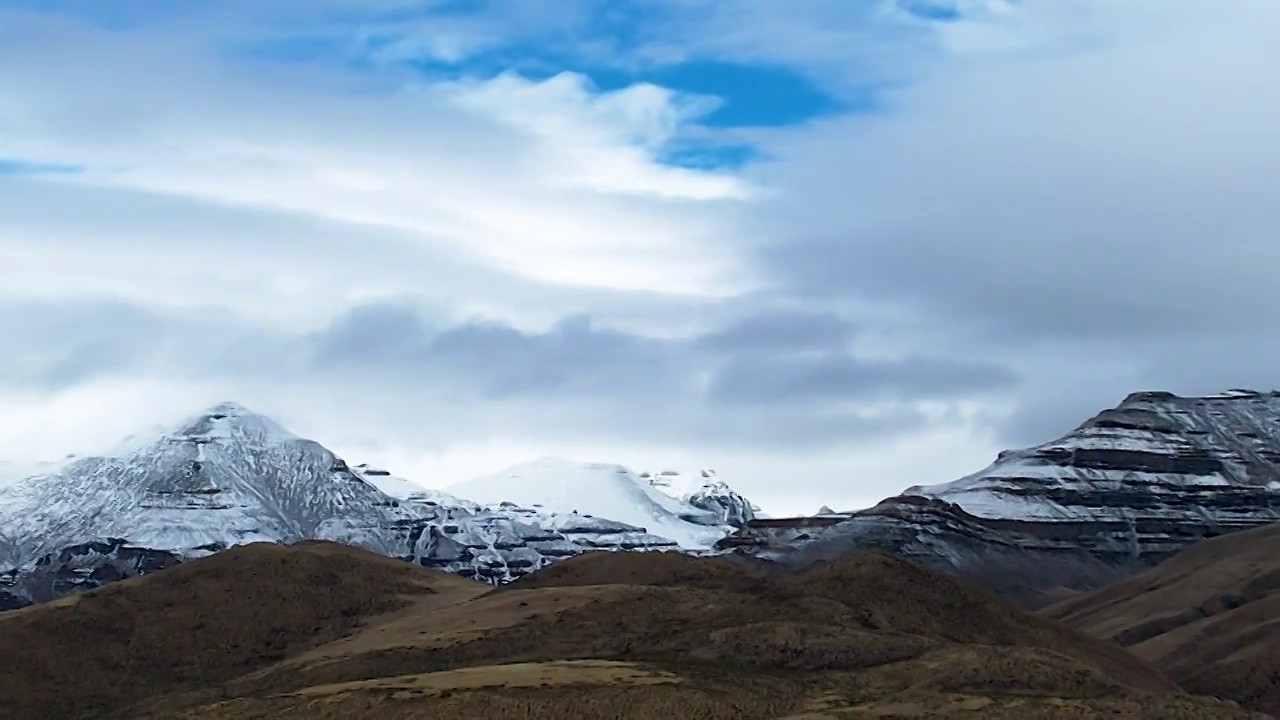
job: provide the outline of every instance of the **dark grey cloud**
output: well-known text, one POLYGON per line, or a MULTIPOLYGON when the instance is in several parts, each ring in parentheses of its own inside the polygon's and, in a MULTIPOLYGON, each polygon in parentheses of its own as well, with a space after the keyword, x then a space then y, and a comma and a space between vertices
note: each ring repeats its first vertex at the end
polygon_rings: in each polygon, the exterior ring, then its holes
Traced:
POLYGON ((856 335, 856 325, 832 312, 792 310, 765 312, 732 321, 723 327, 705 334, 697 340, 699 347, 714 352, 736 353, 757 350, 772 352, 791 350, 816 350, 843 351, 856 335))
POLYGON ((729 362, 716 373, 709 390, 709 398, 729 405, 774 403, 785 405, 805 405, 854 401, 940 399, 984 395, 1011 388, 1017 378, 1008 368, 980 363, 928 358, 911 358, 895 361, 862 361, 848 355, 817 353, 796 357, 744 356, 729 362))
POLYGON ((1105 408, 1113 407, 1131 392, 1150 390, 1167 391, 1186 396, 1210 394, 1237 387, 1266 391, 1280 388, 1280 376, 1274 359, 1280 356, 1280 338, 1261 332, 1221 332, 1209 337, 1193 334, 1160 338, 1120 338, 1083 344, 1061 344, 1057 360, 1019 361, 1018 366, 1035 365, 1025 380, 1013 413, 999 422, 996 437, 1003 447, 1023 447, 1055 440, 1105 408))
POLYGON ((55 391, 111 376, 134 376, 154 371, 170 372, 179 368, 184 376, 220 374, 275 372, 288 360, 288 341, 254 326, 219 306, 173 310, 150 308, 114 300, 71 299, 73 300, 0 302, 0 381, 9 386, 55 391))
POLYGON ((118 302, 87 303, 81 302, 16 302, 0 308, 0 345, 4 348, 0 361, 5 380, 12 385, 57 389, 136 366, 143 358, 147 346, 152 345, 163 336, 165 325, 163 319, 145 309, 118 302))
POLYGON ((749 405, 782 403, 797 406, 864 400, 943 398, 1008 389, 1015 377, 1009 369, 981 363, 918 357, 892 361, 860 361, 843 349, 851 337, 851 326, 833 315, 762 312, 690 339, 657 339, 597 326, 586 316, 567 317, 542 333, 526 333, 501 323, 477 321, 442 329, 429 328, 402 305, 360 307, 311 338, 318 365, 394 365, 399 371, 429 382, 432 377, 469 378, 488 397, 571 395, 586 397, 662 398, 670 402, 687 402, 689 397, 702 397, 716 404, 749 405), (699 377, 708 372, 710 380, 704 396, 699 387, 699 377), (815 347, 821 352, 794 353, 815 347))
POLYGON ((219 311, 161 312, 121 303, 73 303, 0 305, 0 338, 21 351, 0 357, 0 376, 11 383, 57 390, 118 373, 215 382, 222 388, 283 382, 296 387, 343 387, 372 398, 416 398, 445 426, 449 417, 473 431, 521 434, 566 432, 620 442, 629 440, 829 446, 916 431, 935 423, 912 404, 921 400, 945 402, 1006 392, 1015 380, 1012 370, 983 363, 926 357, 865 361, 837 348, 849 342, 850 324, 825 315, 788 314, 774 309, 741 316, 698 336, 661 337, 610 327, 583 315, 568 316, 540 331, 524 330, 496 320, 444 321, 410 303, 386 302, 355 306, 318 331, 294 335, 280 332, 219 311), (867 413, 860 403, 880 403, 875 413, 867 413))
POLYGON ((380 304, 357 308, 307 339, 316 368, 385 369, 413 382, 440 383, 456 391, 466 390, 483 399, 504 399, 516 397, 645 398, 660 392, 666 398, 693 391, 682 342, 658 340, 597 326, 585 315, 565 317, 544 332, 526 332, 497 321, 475 320, 448 327, 431 327, 410 307, 397 304, 380 304))

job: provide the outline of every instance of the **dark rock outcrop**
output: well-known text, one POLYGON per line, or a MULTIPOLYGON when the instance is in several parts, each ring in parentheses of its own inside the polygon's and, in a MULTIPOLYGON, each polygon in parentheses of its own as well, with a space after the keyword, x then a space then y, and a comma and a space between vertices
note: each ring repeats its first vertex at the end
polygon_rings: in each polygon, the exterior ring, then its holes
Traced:
MULTIPOLYGON (((104 540, 77 544, 39 558, 33 565, 0 574, 0 595, 8 595, 9 601, 0 596, 0 610, 53 599, 60 596, 92 589, 107 583, 141 575, 175 565, 185 559, 181 555, 168 551, 132 546, 122 539, 111 538, 104 540)), ((222 548, 208 548, 205 554, 222 548)))
POLYGON ((706 485, 687 497, 686 501, 695 507, 714 513, 723 524, 738 528, 742 527, 755 518, 755 509, 745 497, 731 489, 723 483, 718 482, 706 485))

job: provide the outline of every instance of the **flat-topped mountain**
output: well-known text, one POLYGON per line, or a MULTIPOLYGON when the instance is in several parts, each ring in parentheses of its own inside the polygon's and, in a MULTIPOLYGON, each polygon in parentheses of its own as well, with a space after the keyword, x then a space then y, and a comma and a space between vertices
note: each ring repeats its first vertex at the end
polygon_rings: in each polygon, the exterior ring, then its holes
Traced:
POLYGON ((904 494, 931 497, 953 503, 980 517, 1046 521, 1122 522, 1131 525, 1142 549, 1158 549, 1160 528, 1168 523, 1201 525, 1215 533, 1280 519, 1280 392, 1264 393, 1239 390, 1218 395, 1186 398, 1167 393, 1147 392, 1131 394, 1116 408, 1106 410, 1058 440, 1025 450, 1006 451, 989 467, 952 483, 909 488, 904 494))
POLYGON ((913 487, 873 508, 847 516, 755 522, 720 543, 768 557, 799 562, 871 548, 892 552, 977 581, 1032 606, 1050 601, 1058 591, 1091 589, 1155 564, 1196 541, 1280 521, 1280 392, 1235 391, 1203 397, 1182 397, 1162 392, 1135 393, 1056 440, 1032 448, 1002 452, 991 466, 948 484, 913 487))

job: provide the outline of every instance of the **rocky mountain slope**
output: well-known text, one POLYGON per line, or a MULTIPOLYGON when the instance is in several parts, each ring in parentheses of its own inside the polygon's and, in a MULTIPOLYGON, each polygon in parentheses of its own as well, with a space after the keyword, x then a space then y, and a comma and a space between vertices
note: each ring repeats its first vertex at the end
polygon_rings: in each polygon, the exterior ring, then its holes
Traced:
POLYGON ((677 554, 592 553, 574 557, 493 592, 488 586, 339 545, 309 542, 291 546, 255 543, 59 601, 0 616, 0 691, 8 718, 305 718, 312 720, 401 717, 480 718, 684 718, 691 720, 840 717, 983 717, 987 718, 1152 717, 1225 720, 1261 717, 1224 702, 1186 695, 1155 670, 1113 645, 1008 607, 1002 601, 899 559, 870 554, 793 573, 744 573, 742 559, 677 554))
MULTIPOLYGON (((297 437, 269 419, 231 402, 214 407, 153 438, 135 439, 104 456, 74 459, 0 487, 0 569, 0 605, 14 606, 146 572, 235 545, 259 541, 287 543, 305 540, 332 540, 449 571, 500 583, 557 560, 589 549, 677 549, 684 538, 661 537, 640 526, 603 517, 534 507, 497 498, 492 505, 463 500, 446 493, 423 489, 376 468, 352 466, 316 442, 297 437), (379 489, 378 484, 396 492, 399 498, 379 489)), ((713 512, 661 495, 661 507, 670 517, 651 515, 654 526, 682 522, 680 515, 705 520, 700 538, 708 546, 727 531, 713 512)), ((646 483, 635 482, 657 495, 646 483)))
POLYGON ((1147 567, 1200 540, 1280 520, 1280 392, 1263 393, 1240 390, 1206 397, 1181 397, 1166 393, 1135 393, 1055 441, 1024 450, 1003 452, 990 467, 949 484, 909 488, 904 494, 849 516, 753 522, 720 544, 765 556, 799 562, 865 549, 879 549, 900 554, 980 582, 1032 606, 1047 602, 1062 591, 1092 589, 1147 567))

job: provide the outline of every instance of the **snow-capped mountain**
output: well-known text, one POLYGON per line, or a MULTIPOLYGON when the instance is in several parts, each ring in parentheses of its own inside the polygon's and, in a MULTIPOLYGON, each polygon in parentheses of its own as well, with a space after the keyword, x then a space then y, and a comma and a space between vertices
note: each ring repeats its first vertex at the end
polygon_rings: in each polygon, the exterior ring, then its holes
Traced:
POLYGON ((76 459, 51 473, 41 474, 13 483, 0 491, 0 563, 16 566, 73 544, 106 538, 127 538, 132 545, 188 552, 256 541, 291 542, 306 539, 326 539, 349 543, 387 554, 404 554, 405 527, 420 517, 354 474, 343 460, 315 442, 298 438, 267 418, 230 403, 217 406, 152 439, 131 443, 108 456, 76 459))
POLYGON ((1237 390, 1218 395, 1186 398, 1167 393, 1133 393, 1114 409, 1106 410, 1058 440, 1028 449, 1004 452, 990 467, 948 484, 911 487, 905 493, 953 502, 974 516, 1044 522, 1122 522, 1135 527, 1170 522, 1227 528, 1280 520, 1280 392, 1264 393, 1237 390))
POLYGON ((288 543, 315 538, 343 542, 448 571, 498 582, 509 580, 561 558, 592 549, 668 549, 708 547, 728 531, 715 514, 665 496, 630 475, 596 499, 624 518, 646 520, 644 526, 594 513, 563 510, 571 484, 539 485, 511 496, 487 494, 483 503, 422 487, 367 464, 355 467, 314 441, 298 437, 269 419, 234 403, 222 403, 150 438, 132 438, 110 453, 38 466, 38 472, 0 486, 0 570, 0 604, 7 607, 145 572, 232 545, 257 541, 288 543))
POLYGON ((604 518, 628 524, 657 536, 670 539, 687 549, 708 549, 733 529, 718 510, 706 509, 659 491, 645 479, 620 465, 597 463, 582 463, 556 458, 544 458, 516 465, 496 473, 449 486, 449 493, 484 504, 506 503, 534 510, 549 517, 560 515, 604 518))
POLYGON ((764 516, 761 510, 719 478, 714 469, 703 469, 695 472, 684 472, 676 470, 664 470, 656 473, 642 472, 638 475, 655 488, 675 498, 716 514, 723 524, 740 528, 753 519, 764 516))
POLYGON ((1280 520, 1280 392, 1233 391, 1204 397, 1180 397, 1166 392, 1137 392, 1055 441, 1027 449, 1002 452, 991 466, 954 482, 910 488, 901 495, 844 518, 829 516, 752 523, 720 544, 769 557, 800 562, 870 548, 888 550, 961 575, 1032 604, 1046 600, 1058 589, 1086 590, 1148 566, 1201 539, 1280 520))

